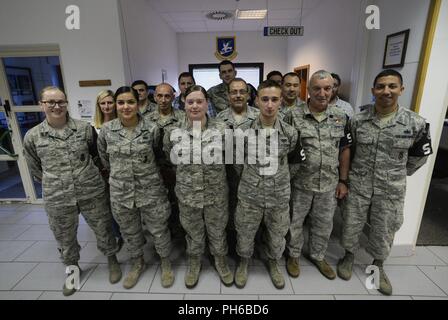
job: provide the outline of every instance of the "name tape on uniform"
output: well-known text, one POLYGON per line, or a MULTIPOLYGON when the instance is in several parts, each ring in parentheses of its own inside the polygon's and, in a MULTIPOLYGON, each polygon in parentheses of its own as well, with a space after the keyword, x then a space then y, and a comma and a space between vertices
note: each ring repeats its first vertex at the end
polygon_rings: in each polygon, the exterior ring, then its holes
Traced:
POLYGON ((269 27, 264 27, 264 36, 303 36, 303 32, 304 30, 303 26, 267 26, 269 27))

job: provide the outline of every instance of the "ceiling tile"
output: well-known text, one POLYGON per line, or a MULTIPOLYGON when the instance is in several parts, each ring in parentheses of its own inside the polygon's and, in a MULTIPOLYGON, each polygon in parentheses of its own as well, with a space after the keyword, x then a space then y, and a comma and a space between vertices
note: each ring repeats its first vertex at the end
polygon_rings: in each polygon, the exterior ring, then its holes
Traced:
POLYGON ((205 31, 206 26, 204 21, 176 21, 176 23, 179 27, 183 29, 192 28, 203 28, 203 31, 205 31))
POLYGON ((170 15, 171 18, 176 21, 198 21, 203 19, 205 17, 204 16, 201 11, 186 11, 182 12, 171 12, 170 15))
POLYGON ((300 10, 296 8, 297 9, 283 10, 269 10, 268 14, 267 16, 269 20, 274 19, 295 19, 300 16, 300 10))

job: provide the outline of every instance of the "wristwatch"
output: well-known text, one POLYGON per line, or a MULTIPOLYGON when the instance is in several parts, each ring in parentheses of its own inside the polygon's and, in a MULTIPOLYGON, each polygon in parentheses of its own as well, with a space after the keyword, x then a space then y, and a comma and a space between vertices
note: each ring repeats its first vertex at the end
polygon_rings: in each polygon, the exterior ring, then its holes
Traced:
POLYGON ((339 181, 337 182, 344 184, 347 188, 349 187, 349 183, 348 179, 339 179, 339 181))

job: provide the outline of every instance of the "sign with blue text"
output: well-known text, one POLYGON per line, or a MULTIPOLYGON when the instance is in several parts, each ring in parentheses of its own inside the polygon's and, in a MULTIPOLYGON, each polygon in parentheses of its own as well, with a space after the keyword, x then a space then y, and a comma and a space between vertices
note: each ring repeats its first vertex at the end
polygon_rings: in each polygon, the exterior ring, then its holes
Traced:
POLYGON ((215 56, 220 60, 230 60, 234 59, 237 55, 238 54, 236 50, 236 37, 217 37, 216 42, 216 49, 215 56))
POLYGON ((303 26, 267 26, 269 27, 264 27, 264 36, 303 36, 304 28, 303 26))

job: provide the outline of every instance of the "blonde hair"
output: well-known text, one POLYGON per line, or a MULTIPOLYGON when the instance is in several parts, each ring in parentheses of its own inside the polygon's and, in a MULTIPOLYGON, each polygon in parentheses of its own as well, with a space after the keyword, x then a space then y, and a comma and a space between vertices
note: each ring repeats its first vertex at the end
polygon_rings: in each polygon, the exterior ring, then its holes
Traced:
POLYGON ((39 94, 39 100, 42 101, 43 99, 43 95, 48 91, 56 90, 62 92, 64 95, 66 99, 67 97, 67 96, 65 92, 60 88, 56 86, 47 86, 42 89, 39 94))
MULTIPOLYGON (((101 100, 107 97, 111 96, 113 100, 115 103, 114 94, 111 90, 103 90, 97 95, 94 119, 94 126, 97 130, 101 128, 103 123, 104 123, 104 116, 103 112, 102 112, 99 104, 101 100)), ((116 115, 116 111, 115 109, 115 113, 116 115)))

